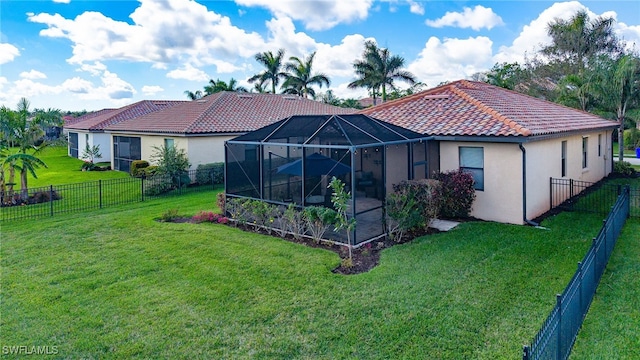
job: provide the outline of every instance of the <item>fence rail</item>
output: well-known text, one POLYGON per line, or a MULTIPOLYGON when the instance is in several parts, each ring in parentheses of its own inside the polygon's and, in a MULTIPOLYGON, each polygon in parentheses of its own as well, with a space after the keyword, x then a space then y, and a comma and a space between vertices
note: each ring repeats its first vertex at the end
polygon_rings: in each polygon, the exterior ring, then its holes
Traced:
POLYGON ((178 195, 191 192, 211 190, 219 183, 219 179, 214 179, 214 172, 204 174, 195 169, 178 176, 157 175, 149 177, 135 177, 105 180, 31 188, 26 191, 0 192, 0 221, 5 221, 44 217, 59 214, 100 209, 111 206, 140 202, 157 197, 171 195, 178 195))
POLYGON ((556 305, 547 318, 531 344, 523 347, 523 360, 552 359, 567 359, 595 294, 599 282, 623 227, 630 214, 631 196, 631 190, 629 186, 620 187, 620 193, 597 236, 593 240, 592 245, 582 261, 578 263, 578 269, 563 292, 556 297, 556 305))
MULTIPOLYGON (((550 178, 550 210, 556 208, 569 211, 578 211, 607 214, 617 199, 625 185, 600 182, 596 183, 569 179, 564 179, 550 178)), ((630 217, 640 217, 640 187, 630 187, 629 191, 630 199, 630 217)))

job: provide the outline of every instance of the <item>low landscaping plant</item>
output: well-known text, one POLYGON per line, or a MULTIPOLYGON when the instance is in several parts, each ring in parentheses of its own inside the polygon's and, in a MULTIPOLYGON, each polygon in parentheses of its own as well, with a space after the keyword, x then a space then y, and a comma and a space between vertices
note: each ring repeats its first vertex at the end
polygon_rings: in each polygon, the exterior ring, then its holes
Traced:
POLYGON ((217 163, 199 164, 196 170, 196 182, 201 185, 208 184, 224 184, 224 163, 221 162, 217 163))
POLYGON ((459 169, 451 171, 437 173, 435 179, 441 181, 442 197, 442 205, 440 209, 440 215, 444 217, 453 218, 463 218, 468 217, 471 211, 473 203, 476 197, 474 182, 472 175, 459 169))
POLYGON ((315 206, 308 206, 303 211, 303 217, 308 231, 313 239, 319 244, 326 231, 336 222, 337 212, 330 208, 315 206))
POLYGON ((615 161, 614 163, 614 167, 613 172, 620 175, 624 176, 631 177, 635 176, 636 172, 635 170, 629 162, 624 161, 620 162, 621 161, 615 161))
POLYGON ((411 231, 415 231, 427 228, 433 218, 437 217, 441 207, 442 199, 442 193, 441 184, 438 180, 424 179, 422 180, 406 180, 393 185, 394 192, 388 195, 386 203, 387 227, 388 232, 394 240, 400 241, 406 232, 411 231))
POLYGON ((178 209, 172 208, 174 209, 169 209, 162 213, 162 214, 159 219, 159 221, 164 222, 170 222, 174 221, 179 217, 178 213, 178 209))
POLYGON ((144 169, 150 166, 149 162, 145 160, 135 160, 131 162, 130 167, 130 175, 134 177, 137 177, 143 175, 144 169))

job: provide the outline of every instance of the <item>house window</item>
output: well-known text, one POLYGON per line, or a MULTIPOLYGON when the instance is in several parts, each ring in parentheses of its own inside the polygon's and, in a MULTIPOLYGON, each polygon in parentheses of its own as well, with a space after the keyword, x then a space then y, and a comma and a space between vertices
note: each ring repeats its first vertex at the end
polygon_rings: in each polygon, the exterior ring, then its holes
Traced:
POLYGON ((89 134, 85 134, 85 143, 88 144, 89 144, 89 134))
POLYGON ((562 141, 561 146, 561 176, 564 177, 567 175, 567 141, 562 141))
POLYGON ((73 158, 78 158, 78 133, 73 132, 69 132, 69 150, 70 156, 75 157, 73 158))
POLYGON ((582 167, 583 169, 587 168, 588 164, 587 159, 588 152, 587 154, 588 142, 588 137, 583 137, 582 140, 582 167))
POLYGON ((459 161, 461 170, 472 174, 474 181, 474 188, 477 190, 484 190, 484 152, 482 147, 459 147, 459 161))
POLYGON ((601 151, 602 143, 602 134, 598 134, 598 157, 601 157, 602 155, 602 149, 601 151))
POLYGON ((134 160, 141 160, 141 140, 139 137, 135 137, 113 136, 113 145, 114 167, 117 170, 129 172, 131 163, 134 160))
POLYGON ((174 146, 174 139, 169 138, 165 138, 164 140, 164 144, 165 148, 166 149, 170 148, 174 146))

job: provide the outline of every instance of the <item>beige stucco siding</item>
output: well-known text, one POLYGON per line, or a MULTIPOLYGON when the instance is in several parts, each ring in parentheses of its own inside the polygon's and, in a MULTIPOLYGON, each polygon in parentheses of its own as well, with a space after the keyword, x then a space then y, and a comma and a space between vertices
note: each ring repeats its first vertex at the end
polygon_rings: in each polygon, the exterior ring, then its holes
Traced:
POLYGON ((234 138, 237 136, 210 136, 208 137, 192 137, 188 138, 188 152, 191 165, 195 169, 198 165, 217 162, 225 162, 225 153, 224 142, 234 138))
POLYGON ((562 142, 567 141, 567 166, 565 178, 590 182, 596 182, 607 176, 611 170, 611 131, 602 131, 542 141, 531 142, 524 144, 527 155, 527 216, 531 219, 537 217, 550 209, 549 199, 550 195, 550 178, 562 178, 562 142), (583 138, 587 138, 587 168, 582 168, 582 144, 583 138), (598 135, 600 135, 600 154, 598 150, 598 135))
POLYGON ((441 172, 459 169, 459 147, 483 147, 484 159, 484 190, 476 190, 476 199, 473 205, 471 216, 484 220, 518 224, 522 224, 522 168, 521 153, 517 144, 472 142, 440 142, 441 172))

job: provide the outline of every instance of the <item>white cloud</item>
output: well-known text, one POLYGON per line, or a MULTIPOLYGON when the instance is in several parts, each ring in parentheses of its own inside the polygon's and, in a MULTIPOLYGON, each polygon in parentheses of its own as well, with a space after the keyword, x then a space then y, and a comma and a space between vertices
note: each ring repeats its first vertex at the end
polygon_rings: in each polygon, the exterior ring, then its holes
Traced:
POLYGON ((615 28, 616 33, 618 37, 622 39, 626 42, 626 46, 628 50, 632 50, 635 47, 636 50, 640 48, 640 25, 629 26, 624 23, 616 23, 615 28))
POLYGON ((324 30, 329 29, 341 23, 351 23, 355 21, 367 19, 368 13, 374 0, 325 1, 284 1, 262 0, 236 0, 237 4, 248 7, 257 6, 266 8, 277 17, 288 17, 304 23, 306 28, 313 30, 324 30))
POLYGON ((194 67, 189 64, 185 64, 181 69, 176 69, 171 71, 167 73, 167 78, 178 79, 182 79, 194 81, 205 81, 205 82, 209 80, 209 76, 203 71, 194 67))
POLYGON ((165 89, 160 86, 153 85, 153 86, 146 85, 141 88, 144 95, 149 96, 154 95, 160 92, 165 91, 163 90, 165 89))
POLYGON ((316 56, 314 59, 314 68, 319 72, 325 73, 330 77, 354 77, 353 64, 355 60, 360 58, 364 49, 364 42, 367 40, 374 40, 371 38, 365 39, 363 35, 357 34, 355 35, 349 35, 342 39, 341 43, 333 46, 328 44, 318 44, 316 56))
POLYGON ((410 12, 414 14, 420 15, 424 15, 425 11, 424 7, 421 2, 410 0, 408 0, 408 2, 410 6, 410 12))
POLYGON ((6 43, 0 43, 0 65, 3 64, 13 61, 16 57, 20 55, 20 52, 18 48, 10 44, 6 43))
POLYGON ((479 36, 466 39, 446 38, 442 41, 436 37, 429 38, 417 59, 410 64, 407 68, 421 81, 432 87, 443 81, 452 81, 467 77, 479 71, 487 70, 492 64, 492 41, 487 37, 479 36))
POLYGON ((35 80, 38 79, 44 79, 48 77, 43 73, 39 71, 33 69, 28 72, 20 72, 19 77, 27 79, 35 80))
POLYGON ((61 3, 68 4, 72 1, 70 0, 53 0, 54 3, 61 3))
POLYGON ((462 28, 471 28, 477 31, 483 28, 491 29, 496 26, 504 25, 502 18, 493 12, 492 8, 486 8, 480 5, 477 5, 472 9, 468 7, 464 7, 463 12, 448 12, 441 18, 434 20, 426 20, 426 25, 433 27, 440 28, 446 26, 450 26, 462 28))
POLYGON ((93 84, 89 81, 78 77, 73 77, 75 78, 68 79, 63 82, 61 86, 67 91, 78 94, 87 94, 91 92, 93 88, 93 84))
POLYGON ((193 1, 171 0, 160 2, 149 0, 141 0, 140 5, 130 16, 134 24, 111 19, 98 12, 85 12, 72 19, 67 19, 57 14, 53 15, 44 13, 32 14, 28 19, 32 22, 44 24, 48 27, 40 32, 40 36, 66 38, 72 42, 73 55, 67 60, 70 64, 84 65, 89 62, 98 62, 110 60, 121 60, 152 63, 155 68, 164 68, 169 64, 174 65, 187 63, 194 66, 213 65, 220 66, 223 72, 227 72, 234 68, 230 66, 240 57, 251 57, 257 48, 264 45, 264 41, 260 35, 254 32, 248 32, 232 25, 229 18, 220 15, 193 1))

